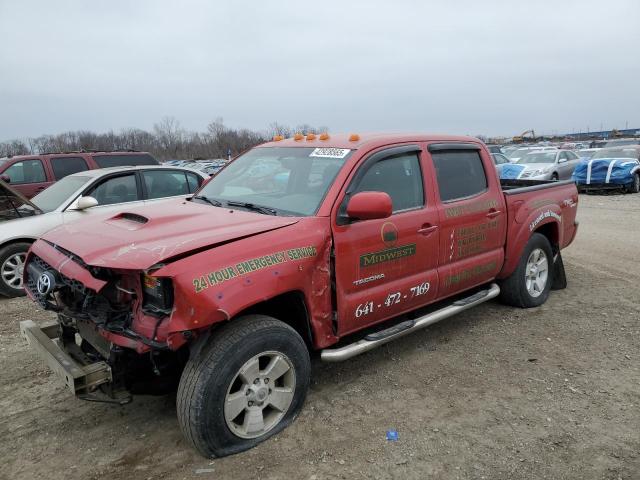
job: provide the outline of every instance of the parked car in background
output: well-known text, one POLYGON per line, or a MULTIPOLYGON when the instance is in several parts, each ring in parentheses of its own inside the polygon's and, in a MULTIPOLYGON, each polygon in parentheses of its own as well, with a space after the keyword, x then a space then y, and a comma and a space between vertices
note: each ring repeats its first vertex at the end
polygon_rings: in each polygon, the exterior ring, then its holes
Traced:
POLYGON ((545 151, 533 151, 522 156, 514 164, 506 165, 501 169, 501 179, 507 179, 555 180, 565 180, 570 179, 576 166, 580 160, 578 156, 575 152, 568 150, 549 150, 545 151))
POLYGON ((557 147, 551 146, 535 146, 531 147, 521 147, 511 151, 507 155, 510 162, 516 162, 525 155, 532 152, 553 151, 558 151, 557 147))
POLYGON ((148 153, 131 151, 97 152, 73 152, 32 155, 23 155, 0 158, 0 178, 29 199, 57 181, 71 174, 83 171, 102 168, 121 166, 156 165, 160 163, 148 153))
POLYGON ((490 153, 502 153, 502 146, 498 145, 487 145, 487 147, 490 153))
POLYGON ((590 160, 582 160, 576 168, 572 177, 576 184, 579 192, 610 190, 620 190, 632 193, 640 193, 640 146, 632 145, 620 146, 622 147, 607 148, 600 150, 590 160))
POLYGON ((193 194, 208 177, 201 172, 177 167, 141 166, 137 167, 119 167, 91 170, 69 175, 34 197, 29 201, 4 182, 0 186, 2 190, 0 198, 6 199, 0 208, 0 217, 5 219, 0 230, 0 294, 11 297, 23 295, 22 272, 26 253, 32 243, 45 232, 59 225, 100 212, 122 209, 123 204, 144 204, 163 198, 193 194))
POLYGON ((586 148, 576 151, 581 160, 587 160, 593 157, 597 152, 601 150, 600 148, 586 148))
POLYGON ((501 153, 491 153, 495 166, 499 176, 501 175, 501 171, 504 166, 505 165, 509 165, 510 163, 509 159, 504 155, 501 153))
POLYGON ((603 148, 617 147, 629 145, 640 145, 640 138, 622 138, 620 139, 615 139, 607 141, 603 148))

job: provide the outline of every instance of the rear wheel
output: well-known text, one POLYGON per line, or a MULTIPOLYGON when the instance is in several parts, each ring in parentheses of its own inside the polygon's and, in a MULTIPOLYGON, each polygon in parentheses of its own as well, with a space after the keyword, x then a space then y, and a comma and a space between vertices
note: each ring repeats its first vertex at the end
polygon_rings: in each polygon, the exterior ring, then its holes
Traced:
POLYGON ((215 333, 215 337, 189 360, 182 375, 178 391, 177 406, 178 420, 185 437, 205 457, 219 457, 247 450, 284 429, 296 418, 303 405, 309 385, 310 369, 309 353, 303 340, 294 329, 280 321, 270 317, 259 315, 252 315, 234 320, 215 333))
POLYGON ((30 247, 30 243, 21 242, 8 245, 0 250, 0 293, 8 297, 13 297, 24 296, 25 292, 23 288, 23 270, 27 252, 30 247))
POLYGON ((631 193, 640 193, 640 173, 636 173, 634 176, 632 184, 628 187, 628 192, 631 193))
POLYGON ((503 303, 524 308, 536 307, 546 302, 549 294, 552 282, 552 269, 553 259, 551 245, 545 236, 535 232, 529 240, 526 246, 516 269, 511 276, 501 282, 501 291, 500 298, 503 303))

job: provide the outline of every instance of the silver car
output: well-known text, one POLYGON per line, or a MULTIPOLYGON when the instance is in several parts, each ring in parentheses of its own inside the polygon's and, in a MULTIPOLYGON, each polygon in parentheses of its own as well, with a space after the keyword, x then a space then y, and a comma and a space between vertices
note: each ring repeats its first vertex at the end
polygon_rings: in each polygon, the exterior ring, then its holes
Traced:
POLYGON ((500 178, 542 180, 569 180, 580 160, 579 156, 575 152, 568 150, 550 150, 548 151, 536 151, 525 154, 514 163, 507 168, 505 167, 500 178))
POLYGON ((23 295, 22 276, 24 261, 31 244, 45 232, 55 227, 84 217, 94 211, 122 211, 124 205, 143 204, 164 198, 189 195, 196 191, 209 175, 189 168, 154 166, 118 167, 83 171, 65 177, 28 201, 5 183, 0 183, 0 281, 0 294, 11 297, 23 295))

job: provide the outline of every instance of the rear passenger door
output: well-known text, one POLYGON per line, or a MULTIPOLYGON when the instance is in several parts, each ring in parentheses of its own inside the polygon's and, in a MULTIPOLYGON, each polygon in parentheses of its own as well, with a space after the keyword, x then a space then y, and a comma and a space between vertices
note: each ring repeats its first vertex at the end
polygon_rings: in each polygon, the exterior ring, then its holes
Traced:
POLYGON ((439 298, 443 298, 489 281, 495 277, 501 268, 504 256, 504 241, 506 233, 506 213, 501 189, 490 158, 483 158, 487 155, 478 145, 470 143, 436 143, 428 145, 438 196, 440 231, 440 250, 438 271, 439 283, 439 298))

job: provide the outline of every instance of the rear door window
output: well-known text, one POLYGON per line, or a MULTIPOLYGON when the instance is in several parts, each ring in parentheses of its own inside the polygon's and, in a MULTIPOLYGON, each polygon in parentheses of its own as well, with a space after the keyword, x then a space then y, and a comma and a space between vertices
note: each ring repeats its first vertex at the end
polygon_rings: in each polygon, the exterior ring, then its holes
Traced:
POLYGON ((47 181, 45 171, 41 160, 37 159, 30 159, 17 162, 10 166, 10 167, 2 173, 8 176, 11 184, 43 183, 47 181))
POLYGON ((147 192, 147 198, 151 199, 176 196, 189 194, 189 185, 185 173, 181 171, 167 170, 150 170, 141 172, 147 192))
POLYGON ((135 175, 134 173, 110 178, 102 182, 96 187, 91 190, 88 195, 93 196, 98 201, 99 205, 107 205, 141 200, 138 190, 135 175))
POLYGON ((479 152, 475 150, 452 150, 448 151, 437 151, 431 153, 436 173, 441 202, 448 202, 462 199, 474 196, 487 190, 488 186, 487 179, 479 152))
POLYGON ((58 181, 68 175, 82 171, 88 170, 88 167, 84 159, 80 157, 56 157, 50 158, 50 162, 53 169, 54 175, 58 181))
POLYGON ((129 154, 111 154, 109 155, 94 155, 93 158, 100 168, 104 168, 120 166, 154 165, 159 164, 152 156, 144 154, 135 155, 129 154))

